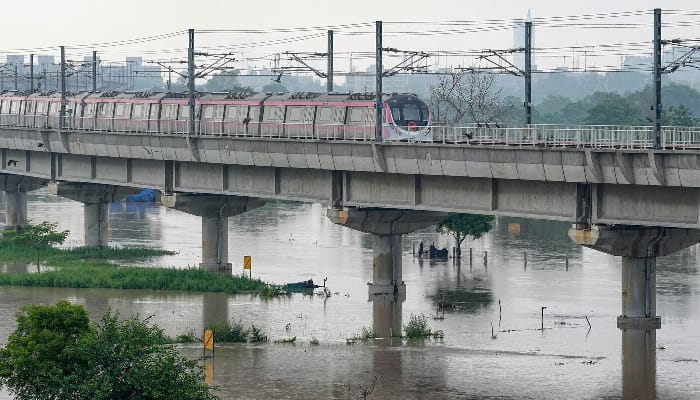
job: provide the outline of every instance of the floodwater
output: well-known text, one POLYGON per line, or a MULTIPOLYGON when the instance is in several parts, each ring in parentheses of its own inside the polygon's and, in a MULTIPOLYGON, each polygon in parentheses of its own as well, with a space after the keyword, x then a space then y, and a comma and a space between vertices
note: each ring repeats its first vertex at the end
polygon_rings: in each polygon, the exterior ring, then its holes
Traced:
MULTIPOLYGON (((252 256, 253 276, 276 283, 327 279, 332 297, 296 295, 268 300, 250 296, 126 290, 95 290, 0 287, 0 344, 15 329, 14 314, 26 303, 50 304, 62 299, 85 305, 96 320, 109 308, 121 313, 148 316, 171 335, 200 330, 210 320, 235 320, 261 328, 272 340, 296 337, 296 344, 219 345, 205 364, 222 398, 253 399, 298 399, 357 398, 392 399, 491 398, 498 399, 627 398, 700 399, 700 253, 697 246, 657 261, 657 312, 662 318, 662 328, 650 336, 633 332, 624 335, 615 327, 620 308, 620 259, 573 245, 566 236, 567 223, 499 218, 492 232, 480 241, 464 243, 462 263, 421 261, 412 257, 412 245, 420 240, 451 247, 451 241, 428 230, 405 236, 403 243, 403 273, 408 295, 397 311, 405 324, 411 315, 426 315, 432 329, 444 331, 444 339, 410 343, 396 339, 346 345, 346 339, 359 334, 363 327, 371 328, 374 319, 397 317, 381 298, 368 302, 367 282, 371 280, 371 237, 328 222, 323 205, 275 203, 229 219, 230 260, 239 274, 244 254, 252 256), (438 302, 449 305, 445 311, 437 312, 438 302), (469 262, 469 248, 473 249, 472 266, 469 262)), ((110 233, 113 245, 161 247, 178 251, 176 255, 152 260, 145 264, 184 268, 200 262, 200 218, 151 204, 114 204, 110 214, 110 233)), ((82 244, 82 205, 38 192, 29 194, 29 218, 35 221, 49 220, 72 232, 67 245, 82 244)), ((34 271, 36 267, 0 265, 0 272, 34 271)), ((194 344, 181 349, 188 356, 201 357, 202 349, 194 344)))

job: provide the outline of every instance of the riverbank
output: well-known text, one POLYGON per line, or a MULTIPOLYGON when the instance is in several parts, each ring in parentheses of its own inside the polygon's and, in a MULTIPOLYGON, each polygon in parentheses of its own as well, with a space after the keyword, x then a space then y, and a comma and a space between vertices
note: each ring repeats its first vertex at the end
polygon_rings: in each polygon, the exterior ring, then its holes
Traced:
MULTIPOLYGON (((50 270, 38 273, 0 274, 0 286, 22 286, 82 288, 142 289, 197 292, 218 292, 230 294, 253 294, 268 297, 277 296, 284 293, 280 287, 255 279, 250 279, 245 277, 225 275, 193 269, 150 268, 129 266, 127 263, 175 253, 167 250, 143 248, 79 248, 65 249, 49 248, 41 251, 42 267, 49 267, 50 270)), ((11 263, 34 264, 36 259, 36 250, 31 247, 0 241, 0 262, 11 263)))

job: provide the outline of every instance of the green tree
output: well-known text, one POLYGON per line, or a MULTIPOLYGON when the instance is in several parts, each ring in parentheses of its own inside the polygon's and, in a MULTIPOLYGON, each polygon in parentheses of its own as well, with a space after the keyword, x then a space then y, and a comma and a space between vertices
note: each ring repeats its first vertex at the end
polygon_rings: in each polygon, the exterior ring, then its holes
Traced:
POLYGON ((116 314, 107 312, 99 324, 90 324, 85 308, 62 301, 53 306, 26 306, 18 315, 18 328, 10 337, 8 343, 0 352, 0 382, 21 400, 30 399, 145 399, 204 400, 215 399, 203 381, 203 373, 197 363, 180 355, 176 348, 169 344, 161 329, 135 316, 121 322, 116 314))
POLYGON ((667 126, 695 126, 698 122, 698 120, 694 118, 689 111, 689 109, 683 105, 676 107, 671 106, 667 109, 662 111, 662 125, 667 126))
POLYGON ((458 257, 461 256, 461 244, 469 235, 473 239, 478 239, 491 230, 491 224, 494 219, 492 215, 471 214, 449 213, 447 217, 436 226, 436 231, 440 233, 452 235, 455 239, 457 244, 457 251, 458 257))
POLYGON ((57 231, 57 223, 53 223, 45 221, 38 224, 33 224, 30 222, 25 223, 19 232, 9 231, 4 234, 5 238, 14 243, 33 247, 36 251, 36 259, 37 271, 39 270, 40 262, 40 257, 41 251, 46 249, 55 244, 62 244, 69 234, 69 230, 57 231))
POLYGON ((60 301, 54 306, 30 305, 23 307, 17 315, 17 328, 9 337, 7 345, 0 350, 0 383, 5 386, 20 399, 56 399, 69 398, 72 391, 66 383, 65 378, 76 374, 81 363, 69 350, 81 337, 91 330, 87 311, 81 306, 73 305, 66 301, 60 301))
POLYGON ((209 80, 204 85, 204 90, 210 92, 236 92, 251 91, 251 88, 240 85, 237 78, 238 71, 234 71, 230 72, 223 72, 219 74, 213 74, 209 80))

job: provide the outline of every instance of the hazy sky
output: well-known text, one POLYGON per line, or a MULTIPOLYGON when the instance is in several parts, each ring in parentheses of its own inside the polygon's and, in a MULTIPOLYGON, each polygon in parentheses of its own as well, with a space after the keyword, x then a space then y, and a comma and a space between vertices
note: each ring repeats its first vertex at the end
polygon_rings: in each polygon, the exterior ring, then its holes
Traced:
MULTIPOLYGON (((270 29, 286 27, 319 27, 376 21, 444 21, 524 18, 529 8, 535 18, 651 9, 658 7, 668 10, 700 10, 700 3, 696 0, 589 0, 585 1, 521 0, 475 1, 441 0, 422 1, 408 0, 387 1, 373 0, 269 0, 257 1, 189 0, 119 0, 115 1, 79 0, 64 1, 48 0, 25 1, 7 0, 3 2, 3 22, 0 26, 1 53, 27 53, 59 54, 52 47, 64 44, 73 57, 89 54, 92 48, 76 49, 77 45, 112 42, 184 30, 188 28, 215 30, 222 29, 270 29)), ((386 35, 384 45, 409 50, 456 50, 513 47, 512 29, 447 35, 386 35)), ((652 40, 652 30, 650 26, 621 29, 539 28, 535 25, 537 47, 556 46, 594 45, 652 40)), ((173 50, 187 48, 187 35, 128 46, 99 45, 95 48, 105 60, 123 60, 125 55, 145 52, 145 58, 182 57, 183 53, 172 54, 173 50)), ((241 51, 237 44, 283 39, 310 34, 300 32, 278 34, 197 34, 197 47, 226 46, 236 53, 241 51)), ((368 34, 350 36, 336 33, 335 52, 372 52, 374 44, 373 25, 364 30, 368 34)), ((287 50, 325 50, 325 37, 275 46, 259 46, 246 50, 244 55, 249 57, 287 50)), ((695 27, 670 27, 664 30, 664 37, 700 38, 695 27)), ((384 32, 413 30, 422 31, 436 28, 423 24, 387 24, 384 32)), ((700 21, 700 16, 670 16, 663 21, 700 21)), ((625 22, 652 23, 651 16, 623 20, 625 22)), ((561 60, 541 61, 541 63, 566 63, 566 51, 562 50, 561 60)), ((347 68, 347 60, 338 60, 339 69, 347 68)), ((610 62, 591 58, 588 64, 610 62)), ((462 63, 457 59, 451 59, 449 64, 462 63)), ((363 65, 359 55, 354 62, 363 65)), ((250 65, 256 61, 244 61, 250 65)))

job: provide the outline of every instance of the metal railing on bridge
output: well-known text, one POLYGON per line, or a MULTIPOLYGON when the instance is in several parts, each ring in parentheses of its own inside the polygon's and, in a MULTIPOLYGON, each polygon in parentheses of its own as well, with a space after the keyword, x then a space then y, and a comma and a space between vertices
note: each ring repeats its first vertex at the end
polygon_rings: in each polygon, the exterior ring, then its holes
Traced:
MULTIPOLYGON (((435 125, 431 126, 432 140, 422 142, 481 146, 486 145, 614 149, 648 149, 653 147, 653 128, 649 126, 585 125, 535 124, 526 126, 491 124, 466 124, 462 125, 435 125)), ((196 127, 198 136, 260 137, 271 139, 341 140, 373 141, 375 136, 374 125, 339 124, 273 123, 219 121, 213 122, 197 121, 196 127)), ((188 135, 188 124, 186 120, 144 119, 98 119, 67 116, 64 129, 101 132, 188 135)), ((663 149, 700 150, 700 127, 667 126, 662 128, 661 144, 663 149)), ((58 116, 33 116, 29 118, 19 118, 17 114, 10 115, 0 114, 0 126, 5 126, 40 129, 58 129, 58 116)))

